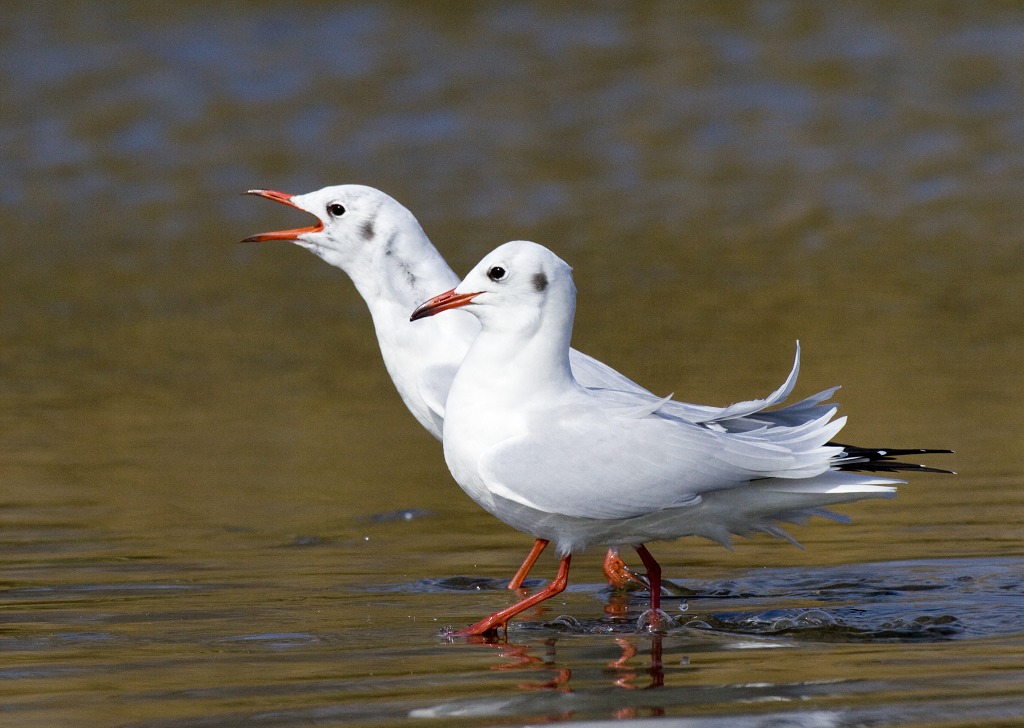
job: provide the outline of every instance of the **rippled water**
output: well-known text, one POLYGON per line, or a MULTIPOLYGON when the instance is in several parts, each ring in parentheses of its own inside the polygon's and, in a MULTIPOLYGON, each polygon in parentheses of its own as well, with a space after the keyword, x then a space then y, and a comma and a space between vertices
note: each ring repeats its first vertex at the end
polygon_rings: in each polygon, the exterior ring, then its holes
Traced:
MULTIPOLYGON (((1024 467, 1024 210, 1024 12, 1012 3, 771 3, 467 4, 452 8, 408 3, 8 3, 0 30, 0 725, 20 726, 483 725, 673 717, 695 726, 1015 725, 1024 720, 1024 467), (530 541, 480 512, 450 480, 435 442, 407 415, 384 372, 361 300, 341 273, 288 245, 236 246, 243 236, 292 224, 288 210, 237 194, 255 186, 299 192, 342 181, 377 185, 406 204, 459 272, 505 239, 530 238, 551 246, 574 266, 580 298, 574 343, 657 391, 715 405, 766 394, 784 378, 796 338, 805 347, 800 395, 839 383, 849 442, 955 448, 957 455, 930 461, 959 474, 915 476, 895 500, 848 506, 852 525, 817 522, 793 532, 806 549, 759 537, 729 550, 694 540, 652 545, 674 587, 665 634, 637 633, 644 594, 610 593, 601 582, 598 553, 576 558, 569 591, 511 625, 506 643, 480 644, 438 637, 445 625, 465 625, 513 599, 504 586, 530 541)), ((528 587, 555 571, 547 556, 528 587)))

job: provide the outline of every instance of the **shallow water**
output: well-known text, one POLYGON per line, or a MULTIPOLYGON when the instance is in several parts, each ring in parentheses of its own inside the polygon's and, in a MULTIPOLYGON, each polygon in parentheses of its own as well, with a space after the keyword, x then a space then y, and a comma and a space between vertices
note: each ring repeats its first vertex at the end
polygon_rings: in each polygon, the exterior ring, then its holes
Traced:
MULTIPOLYGON (((190 4, 10 3, 0 27, 0 708, 0 724, 16 726, 485 725, 674 717, 694 726, 1015 725, 1024 721, 1024 322, 1021 181, 1024 177, 1024 11, 1009 3, 821 4, 754 2, 726 6, 664 3, 639 7, 470 4, 453 13, 416 4, 190 4), (799 396, 839 383, 846 440, 869 445, 952 447, 958 454, 928 460, 959 474, 914 476, 895 500, 847 506, 850 526, 821 521, 791 531, 805 549, 765 538, 738 541, 733 551, 695 540, 651 546, 678 592, 664 601, 672 620, 661 636, 637 631, 645 599, 604 589, 596 551, 576 559, 569 591, 510 626, 507 642, 488 646, 438 636, 509 603, 504 585, 530 542, 478 510, 450 480, 436 444, 406 413, 383 370, 362 302, 342 273, 288 245, 236 246, 236 239, 302 222, 283 208, 237 194, 255 186, 299 192, 342 181, 377 185, 406 204, 459 272, 507 238, 538 239, 573 264, 580 296, 575 343, 658 392, 717 405, 770 392, 786 374, 796 338, 805 352, 799 396)), ((537 588, 555 569, 545 556, 527 586, 537 588)))

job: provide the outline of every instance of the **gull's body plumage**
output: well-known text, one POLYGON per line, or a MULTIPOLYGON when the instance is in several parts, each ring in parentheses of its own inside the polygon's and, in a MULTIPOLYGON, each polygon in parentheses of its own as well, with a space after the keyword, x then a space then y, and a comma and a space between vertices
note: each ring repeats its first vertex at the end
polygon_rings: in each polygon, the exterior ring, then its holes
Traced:
MULTIPOLYGON (((569 267, 541 245, 519 241, 500 246, 467 276, 455 293, 481 291, 466 308, 481 320, 482 328, 462 363, 451 386, 445 410, 444 453, 454 477, 472 498, 495 516, 539 538, 554 541, 564 555, 593 544, 618 546, 698 534, 725 541, 728 533, 776 532, 776 520, 794 520, 822 512, 823 507, 865 498, 893 495, 895 480, 835 470, 833 461, 844 449, 828 444, 845 423, 845 418, 832 419, 837 408, 819 404, 824 394, 798 404, 802 419, 790 411, 782 424, 763 412, 761 401, 733 412, 754 410, 746 416, 693 417, 690 405, 655 399, 638 385, 628 391, 587 388, 577 381, 568 358, 576 294, 569 267), (485 272, 497 266, 507 272, 508 280, 490 281, 485 272), (531 281, 540 275, 548 282, 541 291, 531 281)), ((796 382, 788 382, 778 393, 783 398, 796 382)))

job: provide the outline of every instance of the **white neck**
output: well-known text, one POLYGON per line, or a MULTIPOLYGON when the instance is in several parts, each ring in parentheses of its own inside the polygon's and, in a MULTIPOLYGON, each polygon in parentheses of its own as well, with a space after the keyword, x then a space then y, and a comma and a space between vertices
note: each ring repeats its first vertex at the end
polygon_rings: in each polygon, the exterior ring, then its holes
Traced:
POLYGON ((493 394, 495 399, 522 402, 528 399, 550 397, 577 386, 570 367, 569 354, 574 308, 571 304, 557 311, 535 311, 533 317, 513 319, 507 326, 501 317, 503 312, 487 312, 481 332, 474 341, 460 369, 453 387, 465 384, 474 388, 477 393, 486 392, 493 394))
POLYGON ((403 240, 401 234, 388 239, 363 269, 350 270, 350 276, 369 308, 384 363, 403 401, 418 421, 437 438, 441 437, 442 422, 425 403, 419 389, 422 374, 427 369, 440 366, 457 367, 479 330, 479 323, 467 312, 456 312, 414 322, 409 320, 414 309, 424 301, 457 285, 458 278, 426 237, 420 232, 421 239, 403 240))

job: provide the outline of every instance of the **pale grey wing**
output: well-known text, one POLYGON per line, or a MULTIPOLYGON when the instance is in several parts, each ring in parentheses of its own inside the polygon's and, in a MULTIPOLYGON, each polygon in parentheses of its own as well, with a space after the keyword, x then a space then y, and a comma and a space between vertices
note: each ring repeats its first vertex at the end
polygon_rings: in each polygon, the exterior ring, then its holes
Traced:
MULTIPOLYGON (((832 406, 820 404, 832 396, 838 387, 830 388, 791 405, 774 410, 768 409, 782 403, 791 393, 798 379, 800 360, 800 345, 797 341, 794 365, 785 382, 768 397, 736 403, 725 408, 670 400, 663 403, 657 411, 689 422, 717 425, 717 429, 728 432, 743 432, 769 425, 796 426, 824 415, 832 406)), ((575 350, 570 350, 570 360, 576 380, 586 388, 618 391, 642 396, 641 401, 659 402, 657 396, 605 364, 575 350)))
POLYGON ((634 392, 654 396, 652 393, 611 367, 596 359, 574 349, 570 349, 569 355, 571 368, 575 379, 581 386, 589 388, 619 390, 627 392, 634 392))
POLYGON ((629 518, 668 508, 698 503, 701 493, 739 486, 755 478, 777 477, 802 478, 826 472, 829 459, 839 449, 822 445, 845 424, 842 419, 828 423, 834 409, 825 418, 793 428, 771 428, 758 433, 729 434, 655 415, 634 419, 600 414, 584 416, 551 417, 531 424, 529 434, 500 443, 482 454, 477 467, 490 492, 538 510, 582 518, 613 519, 629 518))
POLYGON ((835 407, 835 405, 826 403, 840 387, 836 386, 822 391, 790 405, 776 410, 759 411, 743 417, 723 420, 715 420, 715 424, 720 426, 731 432, 745 431, 766 425, 796 426, 813 419, 819 418, 827 411, 835 407))
POLYGON ((721 412, 721 408, 683 403, 670 400, 666 401, 604 363, 574 349, 570 349, 570 363, 574 377, 581 386, 599 393, 613 396, 621 395, 628 401, 631 395, 637 397, 635 406, 642 408, 647 404, 662 403, 657 409, 667 408, 673 416, 692 422, 696 422, 712 417, 721 412))
MULTIPOLYGON (((643 402, 659 402, 661 398, 606 364, 574 349, 570 349, 570 363, 574 377, 579 384, 585 388, 593 390, 599 390, 608 394, 619 393, 639 396, 638 406, 643 407, 643 402)), ((667 401, 659 408, 675 417, 692 422, 714 421, 724 410, 719 407, 691 404, 676 401, 667 401)))
POLYGON ((829 388, 788 406, 773 410, 768 409, 780 404, 791 394, 798 378, 800 362, 800 346, 798 341, 794 363, 789 375, 783 384, 766 398, 737 403, 724 408, 670 402, 660 409, 663 413, 682 417, 692 422, 705 424, 727 432, 745 432, 768 426, 798 426, 824 416, 835 405, 821 404, 832 397, 839 387, 829 388))
POLYGON ((676 437, 674 442, 665 441, 663 432, 658 434, 653 448, 651 426, 642 426, 630 429, 588 426, 585 420, 569 425, 535 425, 529 434, 503 442, 484 452, 478 463, 480 473, 488 489, 494 494, 544 512, 583 518, 604 519, 628 518, 690 502, 698 502, 701 488, 724 485, 729 482, 718 465, 707 457, 705 448, 713 447, 713 432, 701 431, 676 437))

